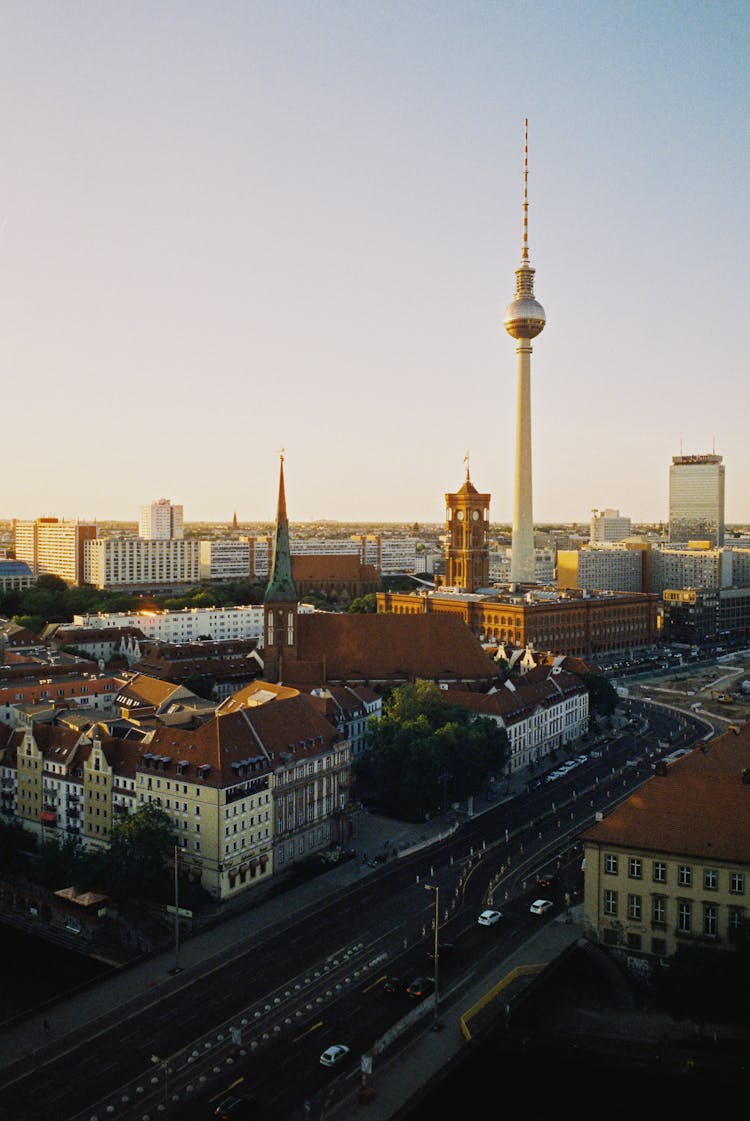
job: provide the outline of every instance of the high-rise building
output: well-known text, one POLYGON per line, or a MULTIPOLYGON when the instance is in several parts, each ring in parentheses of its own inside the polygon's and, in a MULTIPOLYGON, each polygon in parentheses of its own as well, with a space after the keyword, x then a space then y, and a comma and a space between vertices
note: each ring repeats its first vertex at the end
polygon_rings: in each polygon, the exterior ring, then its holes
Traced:
POLYGON ((546 320, 544 309, 535 298, 533 283, 535 270, 530 266, 528 246, 528 120, 525 121, 525 135, 523 182, 523 223, 521 263, 516 272, 516 293, 504 316, 505 330, 518 341, 516 436, 514 500, 512 536, 511 581, 523 583, 533 583, 535 579, 535 563, 533 533, 530 365, 532 349, 530 342, 543 330, 546 320))
POLYGON ((597 544, 622 541, 631 534, 631 519, 620 515, 620 510, 607 508, 607 509, 592 511, 590 539, 591 544, 597 544))
POLYGON ((183 539, 183 505, 173 505, 169 499, 163 498, 141 507, 139 527, 139 536, 144 539, 157 540, 183 539))
POLYGON ((33 520, 18 520, 14 522, 14 547, 16 559, 27 563, 35 575, 51 574, 56 575, 71 585, 78 585, 84 582, 84 543, 97 538, 97 524, 61 520, 55 517, 43 517, 33 520))
POLYGON ((706 541, 713 546, 721 546, 724 542, 725 470, 720 454, 674 456, 670 467, 669 480, 669 541, 684 543, 694 540, 706 541))

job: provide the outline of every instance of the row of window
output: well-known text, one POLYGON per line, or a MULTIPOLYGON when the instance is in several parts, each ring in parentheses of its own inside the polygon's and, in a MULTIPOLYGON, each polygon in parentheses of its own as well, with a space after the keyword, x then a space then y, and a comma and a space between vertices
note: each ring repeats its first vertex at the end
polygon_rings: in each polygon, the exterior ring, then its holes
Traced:
MULTIPOLYGON (((692 933, 696 914, 702 915, 701 930, 706 937, 716 938, 718 934, 719 907, 715 904, 706 902, 698 903, 688 900, 680 899, 675 902, 676 910, 676 928, 678 933, 688 934, 692 933)), ((667 927, 668 898, 664 896, 651 896, 651 918, 652 925, 667 927)), ((628 893, 626 901, 626 917, 632 921, 641 921, 643 917, 643 899, 641 895, 628 893)), ((604 894, 604 913, 611 918, 618 917, 619 899, 617 890, 605 889, 604 894)), ((728 909, 728 928, 730 932, 740 931, 744 924, 744 908, 733 907, 728 909)))
MULTIPOLYGON (((678 864, 676 868, 677 882, 678 887, 692 887, 697 880, 692 866, 687 864, 678 864)), ((651 862, 651 879, 653 883, 668 884, 668 866, 666 862, 655 860, 651 862)), ((714 868, 703 868, 703 889, 710 891, 718 891, 720 886, 720 871, 714 868)), ((644 878, 644 867, 646 863, 641 857, 627 857, 627 873, 629 878, 640 880, 644 878)), ((732 871, 728 873, 729 878, 728 885, 731 894, 745 894, 745 873, 732 871)), ((619 875, 619 857, 615 854, 604 854, 604 873, 610 875, 619 875)))

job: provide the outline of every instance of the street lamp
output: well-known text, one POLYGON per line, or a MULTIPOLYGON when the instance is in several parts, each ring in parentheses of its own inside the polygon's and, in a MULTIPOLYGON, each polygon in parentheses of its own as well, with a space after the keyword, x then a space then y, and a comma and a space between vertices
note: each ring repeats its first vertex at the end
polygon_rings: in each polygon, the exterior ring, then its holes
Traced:
POLYGON ((438 986, 439 978, 439 889, 438 885, 424 884, 425 890, 434 892, 435 898, 434 939, 434 997, 432 1030, 438 1030, 441 1026, 438 1019, 439 1001, 439 990, 438 986))

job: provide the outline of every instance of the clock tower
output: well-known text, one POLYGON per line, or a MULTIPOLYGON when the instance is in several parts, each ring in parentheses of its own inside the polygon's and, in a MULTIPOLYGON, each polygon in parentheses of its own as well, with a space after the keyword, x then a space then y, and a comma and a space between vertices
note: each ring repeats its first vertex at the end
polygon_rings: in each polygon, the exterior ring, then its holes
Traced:
POLYGON ((468 465, 465 481, 457 493, 446 493, 446 532, 447 536, 445 585, 471 592, 489 586, 489 514, 490 494, 480 494, 471 482, 468 465))

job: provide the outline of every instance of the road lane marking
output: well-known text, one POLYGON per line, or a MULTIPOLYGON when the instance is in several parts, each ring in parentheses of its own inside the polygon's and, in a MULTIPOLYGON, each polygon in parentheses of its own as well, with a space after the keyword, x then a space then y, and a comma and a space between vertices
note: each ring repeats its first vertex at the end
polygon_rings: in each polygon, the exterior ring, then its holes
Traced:
POLYGON ((293 1038, 294 1043, 298 1042, 319 1028, 323 1026, 323 1021, 319 1021, 313 1025, 305 1031, 298 1036, 293 1038))
POLYGON ((384 974, 372 982, 367 987, 362 990, 363 994, 367 992, 384 982, 386 978, 387 974, 384 974))

